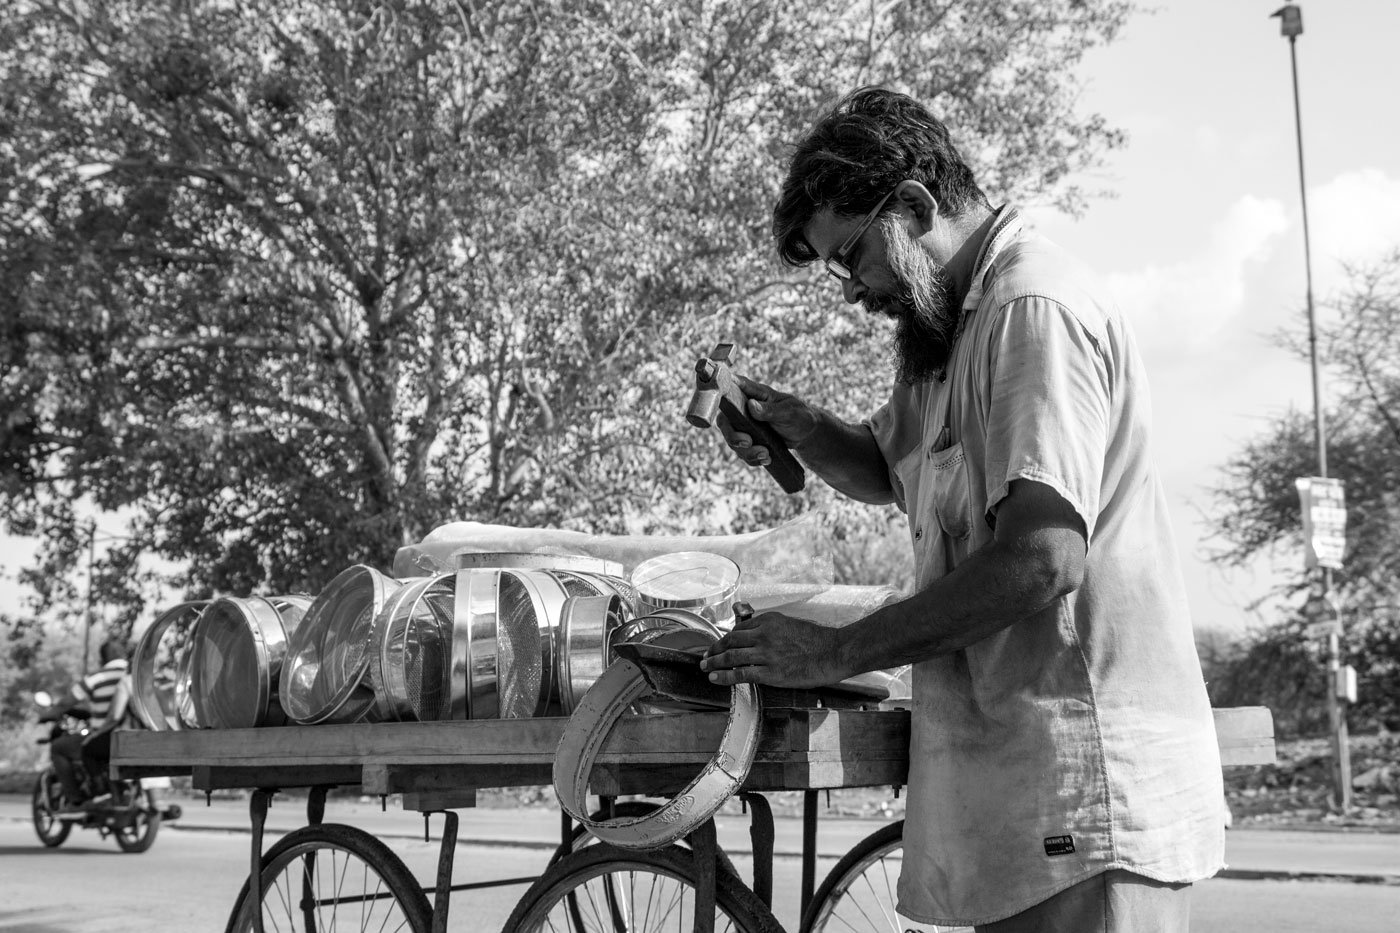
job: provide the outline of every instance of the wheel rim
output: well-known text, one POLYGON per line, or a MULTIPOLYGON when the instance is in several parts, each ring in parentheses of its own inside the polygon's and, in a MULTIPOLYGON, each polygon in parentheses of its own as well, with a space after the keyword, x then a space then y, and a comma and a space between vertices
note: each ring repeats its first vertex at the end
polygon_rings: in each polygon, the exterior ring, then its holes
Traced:
MULTIPOLYGON (((268 933, 302 930, 315 931, 375 931, 379 933, 415 930, 413 922, 405 912, 385 878, 358 855, 339 847, 323 845, 298 847, 275 875, 265 880, 262 900, 264 929, 268 933)), ((240 928, 252 929, 251 917, 240 928)))
POLYGON ((971 933, 971 928, 936 926, 908 921, 896 912, 897 884, 902 862, 902 840, 897 840, 873 850, 843 878, 842 882, 824 900, 809 929, 809 933, 902 933, 910 928, 933 933, 971 933))
MULTIPOLYGON (((603 864, 574 879, 577 883, 538 904, 524 919, 521 930, 551 933, 680 933, 694 929, 695 893, 690 883, 671 872, 638 864, 608 866, 603 864)), ((716 933, 739 930, 730 918, 717 910, 715 924, 716 933)))
POLYGON ((41 782, 36 789, 32 803, 33 818, 37 832, 43 837, 47 838, 53 834, 55 828, 59 823, 55 814, 59 806, 57 787, 52 782, 41 782))

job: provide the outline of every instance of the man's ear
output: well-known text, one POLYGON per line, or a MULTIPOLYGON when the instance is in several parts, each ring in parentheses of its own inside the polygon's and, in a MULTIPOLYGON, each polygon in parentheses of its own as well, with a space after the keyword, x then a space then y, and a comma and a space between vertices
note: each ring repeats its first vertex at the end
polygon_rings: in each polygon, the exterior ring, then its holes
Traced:
POLYGON ((923 235, 930 229, 934 220, 938 215, 939 205, 932 193, 920 182, 908 178, 897 185, 893 198, 909 211, 915 222, 915 237, 923 235))

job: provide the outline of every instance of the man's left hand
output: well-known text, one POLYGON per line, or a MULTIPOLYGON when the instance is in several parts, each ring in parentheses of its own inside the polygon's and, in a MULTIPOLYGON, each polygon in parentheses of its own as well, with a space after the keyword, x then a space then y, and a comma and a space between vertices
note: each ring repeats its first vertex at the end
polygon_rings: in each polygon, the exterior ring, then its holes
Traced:
POLYGON ((838 655, 839 643, 838 630, 776 612, 765 612, 740 622, 709 649, 701 665, 712 683, 726 686, 744 682, 795 688, 819 687, 839 682, 848 674, 840 670, 838 655))

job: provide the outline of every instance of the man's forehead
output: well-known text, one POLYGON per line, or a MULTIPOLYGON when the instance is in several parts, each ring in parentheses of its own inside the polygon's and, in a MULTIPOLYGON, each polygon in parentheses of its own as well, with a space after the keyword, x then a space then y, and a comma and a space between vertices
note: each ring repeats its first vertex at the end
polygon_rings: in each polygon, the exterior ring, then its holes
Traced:
POLYGON ((814 214, 803 229, 803 236, 806 241, 820 257, 829 258, 844 241, 850 231, 858 221, 858 218, 836 214, 831 207, 825 207, 814 214))

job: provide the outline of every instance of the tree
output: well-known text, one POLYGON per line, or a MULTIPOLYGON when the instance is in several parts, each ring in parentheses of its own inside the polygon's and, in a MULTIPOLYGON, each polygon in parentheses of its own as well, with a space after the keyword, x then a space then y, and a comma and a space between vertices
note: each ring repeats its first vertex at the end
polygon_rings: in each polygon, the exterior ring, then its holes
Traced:
MULTIPOLYGON (((1400 721, 1400 249, 1374 265, 1348 269, 1349 287, 1327 306, 1332 322, 1319 328, 1319 361, 1325 367, 1329 404, 1326 415, 1329 474, 1346 482, 1348 521, 1344 568, 1334 573, 1334 585, 1346 619, 1345 660, 1357 666, 1362 683, 1361 700, 1351 711, 1358 724, 1400 721)), ((1273 550, 1296 551, 1301 545, 1301 523, 1294 479, 1317 472, 1311 417, 1292 411, 1230 461, 1215 495, 1228 547, 1215 558, 1237 566, 1273 550)), ((1281 593, 1299 596, 1299 615, 1255 636, 1235 678, 1256 692, 1253 703, 1272 695, 1284 704, 1310 703, 1321 709, 1323 677, 1301 672, 1321 665, 1304 643, 1301 602, 1311 584, 1299 558, 1281 593)), ((1303 338, 1291 333, 1285 339, 1302 358, 1308 355, 1303 338)))
MULTIPOLYGON (((819 276, 777 267, 766 225, 786 146, 820 104, 863 82, 890 82, 930 102, 956 128, 993 197, 1049 201, 1073 212, 1091 196, 1075 180, 1123 137, 1076 106, 1074 67, 1086 49, 1112 38, 1132 7, 1116 0, 1007 0, 997 3, 877 4, 627 0, 461 2, 17 0, 0 29, 0 284, 6 304, 0 488, 8 530, 42 535, 49 582, 77 559, 74 510, 82 504, 131 515, 128 545, 102 563, 106 580, 134 572, 136 554, 153 553, 186 566, 187 594, 314 591, 350 562, 387 566, 396 548, 454 517, 629 532, 742 532, 825 504, 851 540, 882 533, 886 517, 840 504, 821 489, 786 499, 761 474, 745 475, 711 437, 681 427, 692 361, 722 337, 738 344, 742 368, 859 416, 886 390, 879 336, 839 309, 819 276)), ((139 612, 139 588, 109 598, 139 612)))

